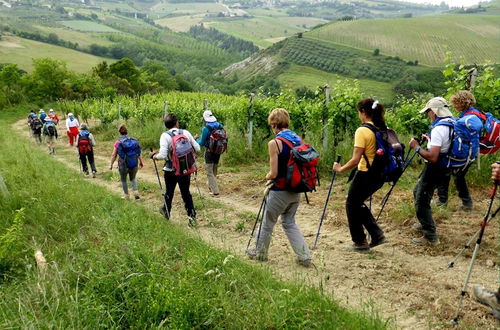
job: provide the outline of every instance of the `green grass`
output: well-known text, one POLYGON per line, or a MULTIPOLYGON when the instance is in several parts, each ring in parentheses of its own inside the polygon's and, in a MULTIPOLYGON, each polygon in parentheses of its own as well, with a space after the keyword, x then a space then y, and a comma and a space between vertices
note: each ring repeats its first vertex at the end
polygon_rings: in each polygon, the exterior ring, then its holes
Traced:
POLYGON ((500 16, 474 15, 444 15, 440 16, 424 17, 406 19, 379 19, 350 21, 333 23, 307 33, 308 37, 361 49, 372 51, 377 48, 385 55, 398 56, 407 60, 417 60, 421 63, 433 66, 442 65, 447 50, 452 51, 457 60, 461 58, 467 63, 500 62, 500 16))
POLYGON ((47 34, 49 33, 53 33, 57 34, 59 38, 65 40, 73 42, 77 42, 81 46, 88 46, 91 44, 97 44, 105 46, 113 44, 106 38, 102 34, 96 33, 82 32, 73 30, 66 27, 51 27, 39 25, 34 27, 42 31, 47 34))
MULTIPOLYGON (((319 86, 341 84, 346 81, 351 82, 355 80, 355 79, 343 76, 338 74, 330 73, 316 69, 307 66, 291 65, 291 67, 277 77, 282 87, 294 89, 304 86, 314 90, 319 86)), ((365 79, 358 79, 363 96, 369 97, 376 97, 382 102, 387 102, 392 101, 394 94, 392 90, 394 84, 365 79)))
POLYGON ((152 7, 153 13, 184 14, 209 13, 217 13, 226 11, 226 9, 223 5, 216 3, 205 2, 187 3, 173 3, 163 2, 165 3, 160 3, 152 7))
POLYGON ((107 32, 105 33, 119 32, 121 32, 117 30, 112 28, 105 25, 90 21, 78 20, 73 20, 69 21, 61 21, 60 23, 65 26, 74 30, 86 32, 107 32))
POLYGON ((163 18, 155 21, 155 23, 162 26, 167 27, 172 30, 178 32, 187 32, 191 26, 199 24, 204 18, 204 14, 197 14, 195 15, 175 16, 173 17, 163 18))
POLYGON ((103 61, 110 61, 108 59, 87 54, 66 48, 36 41, 10 36, 4 36, 0 42, 0 62, 5 63, 13 63, 18 64, 20 68, 28 71, 32 71, 32 58, 38 58, 49 57, 66 62, 68 68, 77 72, 88 72, 94 66, 103 61))
POLYGON ((25 208, 22 253, 0 276, 0 328, 149 328, 156 327, 179 328, 299 328, 382 329, 388 325, 377 318, 369 318, 369 312, 348 311, 312 288, 280 282, 268 271, 243 262, 225 252, 209 247, 178 226, 171 224, 137 204, 122 200, 102 187, 94 185, 52 158, 25 139, 13 139, 14 134, 9 126, 19 115, 7 114, 4 109, 0 122, 0 142, 4 147, 0 156, 0 167, 10 193, 10 199, 0 198, 0 234, 10 226, 16 210, 25 208), (32 255, 35 247, 40 247, 48 260, 49 268, 45 276, 39 276, 32 255))

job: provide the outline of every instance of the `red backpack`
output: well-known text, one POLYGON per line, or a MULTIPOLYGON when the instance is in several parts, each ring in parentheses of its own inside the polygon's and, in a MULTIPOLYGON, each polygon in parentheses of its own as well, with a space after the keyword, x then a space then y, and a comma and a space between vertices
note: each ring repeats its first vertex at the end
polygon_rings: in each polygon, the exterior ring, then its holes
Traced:
POLYGON ((226 131, 221 127, 222 128, 215 129, 211 132, 210 136, 209 145, 209 151, 215 154, 219 155, 227 151, 228 138, 227 137, 226 131))
POLYGON ((472 108, 464 113, 464 116, 473 114, 480 118, 483 124, 483 134, 480 139, 480 154, 492 154, 496 152, 500 149, 500 122, 490 113, 484 113, 483 111, 473 108, 472 108))
POLYGON ((183 134, 183 130, 179 129, 176 135, 172 131, 167 132, 172 138, 172 144, 171 142, 172 150, 171 159, 172 165, 175 171, 175 176, 185 176, 197 171, 196 164, 196 156, 195 151, 192 146, 190 141, 187 136, 183 134))
POLYGON ((84 132, 82 131, 83 132, 79 134, 78 139, 78 150, 80 154, 85 155, 90 151, 92 150, 92 147, 90 143, 89 134, 81 134, 84 132))
POLYGON ((318 180, 317 165, 319 160, 319 156, 315 149, 308 144, 304 144, 301 139, 301 145, 294 147, 290 141, 281 137, 276 137, 281 141, 287 145, 290 149, 290 156, 288 161, 286 174, 284 178, 277 178, 275 185, 276 188, 299 193, 315 191, 316 185, 318 180))

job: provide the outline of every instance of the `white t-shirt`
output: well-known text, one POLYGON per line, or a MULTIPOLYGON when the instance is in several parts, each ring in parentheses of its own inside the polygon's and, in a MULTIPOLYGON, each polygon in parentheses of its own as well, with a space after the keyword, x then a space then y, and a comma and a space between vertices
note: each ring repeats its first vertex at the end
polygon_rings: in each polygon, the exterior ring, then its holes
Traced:
POLYGON ((440 153, 447 153, 449 149, 451 144, 450 133, 450 127, 442 125, 434 127, 431 131, 431 138, 429 144, 428 142, 429 147, 435 146, 439 146, 440 148, 440 153))
MULTIPOLYGON (((164 168, 165 171, 172 171, 171 164, 169 164, 171 150, 172 138, 168 133, 169 132, 175 133, 174 135, 178 132, 179 128, 173 128, 168 131, 163 133, 160 138, 160 149, 158 153, 153 157, 158 160, 163 160, 161 159, 167 160, 167 164, 164 168)), ((200 147, 189 131, 183 129, 182 131, 184 135, 188 138, 196 153, 200 151, 200 147)))

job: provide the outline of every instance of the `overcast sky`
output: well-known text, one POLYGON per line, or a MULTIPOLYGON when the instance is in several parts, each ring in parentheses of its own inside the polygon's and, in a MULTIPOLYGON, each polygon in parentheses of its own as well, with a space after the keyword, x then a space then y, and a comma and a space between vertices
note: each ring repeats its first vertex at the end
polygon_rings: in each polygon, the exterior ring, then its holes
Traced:
MULTIPOLYGON (((481 1, 477 0, 444 0, 447 4, 451 6, 469 6, 478 4, 481 1)), ((440 4, 443 0, 408 0, 409 2, 420 3, 425 3, 440 4)))

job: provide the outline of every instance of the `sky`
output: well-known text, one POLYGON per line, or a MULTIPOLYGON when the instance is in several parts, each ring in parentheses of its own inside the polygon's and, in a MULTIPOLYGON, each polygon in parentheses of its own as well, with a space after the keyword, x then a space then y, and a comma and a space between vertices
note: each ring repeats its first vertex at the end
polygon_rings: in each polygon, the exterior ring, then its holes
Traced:
MULTIPOLYGON (((464 6, 470 6, 478 4, 481 0, 444 0, 449 6, 457 7, 464 6)), ((443 0, 407 0, 410 2, 419 3, 423 3, 440 4, 443 0)))

